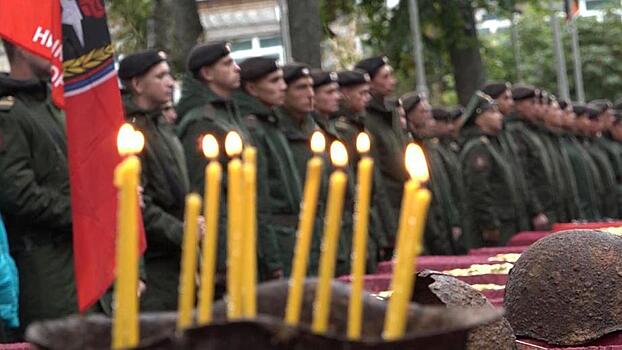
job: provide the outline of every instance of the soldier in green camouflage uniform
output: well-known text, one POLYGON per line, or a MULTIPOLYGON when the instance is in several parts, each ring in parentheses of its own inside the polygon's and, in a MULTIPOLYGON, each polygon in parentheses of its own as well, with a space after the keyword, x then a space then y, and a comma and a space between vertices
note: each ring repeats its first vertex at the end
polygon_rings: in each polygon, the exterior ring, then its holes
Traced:
POLYGON ((259 202, 257 207, 266 208, 267 226, 273 232, 269 235, 274 238, 272 246, 276 245, 282 270, 275 270, 271 279, 289 275, 291 267, 296 237, 296 232, 303 185, 296 162, 287 138, 282 131, 279 124, 279 119, 272 108, 284 105, 286 85, 283 79, 283 72, 274 59, 255 57, 246 60, 240 64, 242 89, 234 94, 234 99, 240 110, 240 115, 244 118, 245 123, 258 150, 258 161, 257 187, 267 189, 269 193, 268 200, 264 203, 259 202))
POLYGON ((173 81, 165 56, 162 52, 147 51, 127 56, 120 64, 119 75, 123 82, 126 90, 124 97, 125 119, 145 135, 145 147, 140 156, 143 167, 141 184, 144 188, 143 196, 144 200, 143 218, 147 239, 147 249, 144 257, 147 279, 147 290, 141 298, 141 307, 146 310, 175 310, 177 306, 177 297, 183 230, 183 216, 185 196, 189 187, 184 156, 182 146, 168 123, 164 119, 161 112, 161 106, 170 100, 173 87, 173 81))
POLYGON ((72 225, 64 114, 52 104, 50 90, 47 84, 50 66, 48 62, 10 44, 4 42, 11 69, 11 75, 0 74, 0 207, 6 226, 10 252, 16 264, 19 277, 19 312, 20 330, 16 336, 21 339, 21 332, 32 322, 41 320, 59 318, 78 312, 74 274, 72 240, 72 225))
POLYGON ((380 56, 362 60, 356 65, 356 69, 361 69, 369 74, 372 99, 367 105, 364 121, 365 126, 369 133, 375 150, 374 155, 375 164, 379 168, 393 213, 394 220, 397 221, 401 205, 403 186, 408 177, 404 164, 404 154, 407 141, 407 136, 400 122, 400 117, 394 107, 386 100, 394 90, 396 82, 386 56, 380 56))
POLYGON ((463 144, 460 156, 462 165, 468 202, 474 224, 473 236, 465 238, 466 248, 501 245, 508 241, 511 236, 520 231, 525 229, 525 218, 521 217, 521 208, 523 204, 517 190, 515 182, 515 174, 512 167, 503 156, 498 139, 499 134, 503 127, 503 118, 499 112, 494 101, 488 96, 478 91, 472 98, 464 114, 464 126, 462 130, 463 144))

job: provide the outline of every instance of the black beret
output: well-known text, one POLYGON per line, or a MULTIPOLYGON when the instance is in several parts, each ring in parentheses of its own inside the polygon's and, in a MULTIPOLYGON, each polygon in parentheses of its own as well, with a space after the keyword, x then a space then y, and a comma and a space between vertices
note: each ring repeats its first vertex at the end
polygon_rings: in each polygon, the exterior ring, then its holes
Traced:
POLYGON ((609 100, 605 99, 598 99, 590 102, 589 105, 599 110, 600 114, 608 110, 613 108, 613 104, 609 100))
POLYGON ((306 64, 294 63, 283 66, 283 74, 286 84, 289 84, 303 77, 310 77, 310 68, 306 64))
POLYGON ((215 43, 201 44, 194 47, 189 53, 187 63, 187 69, 192 72, 195 72, 204 66, 208 66, 214 64, 220 59, 230 54, 231 50, 230 42, 222 41, 215 43))
POLYGON ((383 55, 381 56, 377 56, 364 59, 360 61, 355 65, 355 69, 359 69, 365 71, 369 74, 370 78, 373 78, 380 68, 389 63, 388 58, 383 55))
POLYGON ((127 80, 135 77, 144 75, 146 73, 155 65, 167 60, 167 55, 162 51, 150 50, 131 54, 122 59, 119 65, 118 75, 121 80, 127 80))
POLYGON ((356 70, 342 71, 338 72, 338 82, 341 87, 346 87, 364 84, 369 83, 370 79, 369 74, 363 71, 355 69, 356 70))
POLYGON ((311 71, 311 76, 313 79, 313 87, 316 88, 332 83, 338 83, 338 76, 336 72, 330 72, 324 71, 320 69, 315 69, 311 71))
POLYGON ((536 97, 536 95, 538 91, 539 90, 531 86, 523 85, 515 85, 512 89, 512 96, 514 100, 514 101, 518 101, 532 98, 536 97))
POLYGON ((247 82, 251 82, 256 81, 271 73, 276 71, 280 68, 275 59, 271 58, 261 57, 253 57, 247 59, 240 64, 240 71, 241 80, 247 82))
POLYGON ((558 104, 560 108, 560 109, 564 110, 568 107, 569 103, 568 101, 564 99, 560 99, 559 101, 558 99, 558 104))
POLYGON ((459 106, 450 111, 452 121, 457 119, 461 117, 462 116, 464 112, 464 108, 463 108, 459 106))
POLYGON ((511 89, 511 84, 508 82, 491 82, 484 85, 481 91, 490 96, 491 98, 496 99, 501 96, 501 94, 505 92, 507 90, 511 89))
POLYGON ((425 97, 422 93, 414 92, 409 92, 411 93, 407 93, 400 98, 402 102, 406 115, 407 114, 415 108, 425 97))
POLYGON ((439 107, 432 109, 432 115, 435 120, 439 121, 448 122, 452 120, 452 115, 447 109, 439 107))
POLYGON ((578 116, 585 114, 587 111, 586 112, 586 107, 584 104, 576 103, 577 104, 573 104, 573 112, 578 116))
POLYGON ((476 91, 474 95, 471 98, 465 109, 463 116, 463 120, 462 125, 465 126, 472 124, 475 120, 477 116, 490 109, 496 106, 496 102, 491 97, 480 91, 476 91))
POLYGON ((599 114, 601 113, 599 109, 596 106, 589 104, 585 107, 585 111, 587 114, 589 119, 592 120, 598 119, 599 114))

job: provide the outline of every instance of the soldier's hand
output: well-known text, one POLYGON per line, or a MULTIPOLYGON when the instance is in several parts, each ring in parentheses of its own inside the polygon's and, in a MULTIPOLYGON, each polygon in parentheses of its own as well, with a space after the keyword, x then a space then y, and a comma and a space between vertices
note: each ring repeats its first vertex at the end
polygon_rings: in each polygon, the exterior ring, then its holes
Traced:
POLYGON ((500 233, 499 229, 484 229, 482 233, 482 239, 486 242, 494 243, 498 243, 500 240, 500 233))
POLYGON ((278 269, 273 271, 272 272, 269 277, 269 279, 275 279, 273 280, 279 279, 283 279, 284 277, 284 273, 282 269, 278 269))
POLYGON ((142 186, 138 186, 138 195, 140 207, 144 209, 145 205, 143 194, 144 192, 144 188, 142 186))
POLYGON ((542 231, 549 230, 550 226, 550 223, 548 218, 545 214, 541 213, 537 215, 532 219, 532 222, 534 229, 538 231, 542 231))
POLYGON ((138 287, 137 292, 139 299, 144 293, 146 291, 147 287, 145 282, 141 280, 138 281, 138 287))
POLYGON ((199 216, 197 221, 199 230, 198 231, 198 239, 201 240, 203 239, 205 232, 205 219, 203 216, 199 216))
POLYGON ((461 237, 462 233, 462 229, 459 227, 452 227, 452 236, 454 240, 455 241, 456 241, 461 237))

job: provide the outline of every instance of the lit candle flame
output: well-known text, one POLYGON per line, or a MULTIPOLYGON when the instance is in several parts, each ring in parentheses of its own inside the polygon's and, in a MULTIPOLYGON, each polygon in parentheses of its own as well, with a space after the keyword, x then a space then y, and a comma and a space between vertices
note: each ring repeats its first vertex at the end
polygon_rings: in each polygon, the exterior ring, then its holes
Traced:
POLYGON ((364 132, 362 132, 358 134, 356 142, 356 145, 358 152, 363 154, 369 152, 371 144, 369 136, 364 132))
POLYGON ((312 134, 311 141, 311 148, 313 152, 317 154, 322 153, 324 152, 326 147, 326 143, 324 135, 320 131, 316 131, 312 134))
POLYGON ((120 127, 117 137, 117 143, 118 153, 122 156, 133 155, 141 152, 144 146, 144 142, 145 142, 143 134, 139 131, 135 130, 131 124, 125 123, 120 127))
POLYGON ((331 144, 330 151, 331 159, 333 164, 338 167, 345 167, 348 162, 348 156, 347 151, 343 143, 339 141, 335 141, 331 144))
POLYGON ((238 133, 234 131, 230 131, 226 136, 225 141, 225 150, 228 156, 231 157, 239 156, 241 154, 243 147, 242 139, 238 133))
POLYGON ((202 142, 202 149, 205 156, 207 158, 212 160, 217 158, 219 153, 219 148, 218 143, 215 137, 211 134, 208 134, 203 137, 202 142))
POLYGON ((407 147, 405 155, 405 162, 406 168, 410 175, 412 179, 421 182, 426 182, 429 178, 429 174, 427 165, 425 155, 421 147, 414 143, 410 143, 407 147))

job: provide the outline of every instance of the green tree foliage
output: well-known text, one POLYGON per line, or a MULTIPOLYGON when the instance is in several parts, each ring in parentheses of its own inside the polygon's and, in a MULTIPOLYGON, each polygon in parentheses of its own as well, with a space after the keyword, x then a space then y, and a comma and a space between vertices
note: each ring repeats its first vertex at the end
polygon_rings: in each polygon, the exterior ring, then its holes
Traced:
MULTIPOLYGON (((622 43, 619 39, 622 34, 622 22, 620 16, 609 10, 601 17, 580 17, 576 19, 579 32, 585 93, 587 101, 598 98, 616 99, 622 95, 622 69, 617 58, 622 57, 622 43)), ((539 86, 558 95, 552 36, 548 18, 549 13, 540 9, 529 7, 524 13, 518 22, 521 56, 521 70, 523 82, 539 86)), ((516 72, 512 50, 509 30, 482 36, 482 50, 489 78, 496 80, 507 80, 516 82, 516 72)), ((568 70, 568 79, 572 97, 576 97, 570 32, 560 14, 566 63, 568 70)))
POLYGON ((151 14, 151 0, 115 0, 113 1, 107 1, 107 11, 113 37, 113 43, 118 54, 126 54, 140 50, 147 47, 148 26, 147 24, 151 14))

